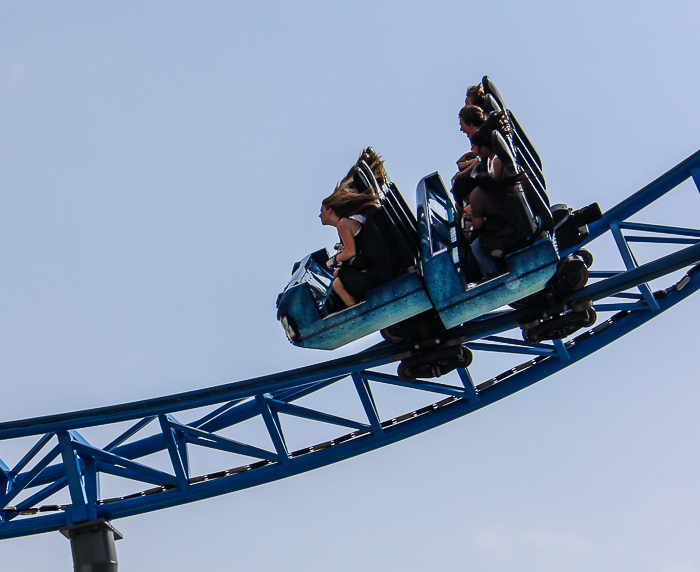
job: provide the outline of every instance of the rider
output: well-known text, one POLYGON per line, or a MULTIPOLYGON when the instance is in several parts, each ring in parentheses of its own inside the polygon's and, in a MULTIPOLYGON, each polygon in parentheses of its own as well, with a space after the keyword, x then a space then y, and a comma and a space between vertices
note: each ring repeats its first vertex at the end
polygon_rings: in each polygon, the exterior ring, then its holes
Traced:
POLYGON ((497 261, 484 250, 482 243, 482 235, 487 234, 507 240, 516 237, 518 230, 514 224, 505 218, 506 193, 517 183, 525 179, 526 175, 522 173, 516 175, 496 177, 489 173, 471 177, 467 180, 468 200, 468 221, 464 228, 470 231, 471 250, 484 278, 488 279, 499 274, 501 269, 497 261))
POLYGON ((367 218, 361 213, 369 207, 376 207, 379 201, 375 191, 370 187, 363 194, 345 185, 339 185, 334 192, 323 200, 319 216, 323 225, 330 225, 336 227, 340 240, 340 246, 337 253, 327 262, 328 268, 335 268, 333 285, 333 289, 348 307, 357 304, 362 294, 375 285, 367 273, 371 261, 360 252, 363 228, 367 218))
MULTIPOLYGON (((486 118, 481 108, 473 105, 467 105, 461 109, 458 116, 460 123, 460 131, 464 133, 470 138, 484 123, 486 118)), ((458 171, 452 178, 453 183, 460 178, 464 176, 468 176, 476 163, 474 154, 470 151, 457 160, 458 171)))
POLYGON ((485 93, 483 88, 481 84, 477 84, 471 86, 467 89, 465 102, 465 106, 475 106, 479 107, 483 110, 485 106, 485 93))

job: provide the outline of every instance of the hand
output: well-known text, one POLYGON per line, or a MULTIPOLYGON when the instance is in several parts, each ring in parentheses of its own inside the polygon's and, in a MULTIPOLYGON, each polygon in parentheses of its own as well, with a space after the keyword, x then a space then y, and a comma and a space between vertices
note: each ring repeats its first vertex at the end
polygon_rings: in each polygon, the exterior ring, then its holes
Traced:
POLYGON ((460 178, 464 177, 470 174, 470 171, 460 170, 451 178, 452 184, 456 180, 460 178))
POLYGON ((472 229, 473 224, 473 220, 471 210, 471 205, 465 205, 461 221, 462 230, 466 232, 472 229))
POLYGON ((475 151, 469 151, 459 158, 456 162, 458 166, 461 164, 469 162, 469 161, 474 159, 478 156, 477 155, 475 151))

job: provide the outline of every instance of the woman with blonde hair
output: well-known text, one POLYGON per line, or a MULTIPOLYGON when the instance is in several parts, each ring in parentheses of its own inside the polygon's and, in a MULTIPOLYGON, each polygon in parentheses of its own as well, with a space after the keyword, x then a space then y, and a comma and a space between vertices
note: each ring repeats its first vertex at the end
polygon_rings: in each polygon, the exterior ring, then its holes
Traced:
POLYGON ((330 268, 335 268, 333 285, 333 289, 348 307, 357 304, 363 293, 380 284, 374 272, 376 262, 361 251, 362 247, 366 210, 379 206, 379 198, 377 192, 372 185, 360 192, 344 179, 330 196, 326 197, 322 202, 319 216, 323 225, 336 226, 340 241, 337 253, 327 263, 330 268))

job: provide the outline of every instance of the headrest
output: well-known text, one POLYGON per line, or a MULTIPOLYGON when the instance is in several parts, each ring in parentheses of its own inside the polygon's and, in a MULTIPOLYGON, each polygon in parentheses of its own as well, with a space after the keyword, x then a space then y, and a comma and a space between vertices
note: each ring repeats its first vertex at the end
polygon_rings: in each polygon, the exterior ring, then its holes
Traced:
POLYGON ((490 94, 486 94, 485 99, 485 105, 484 112, 489 113, 496 111, 500 111, 501 108, 494 96, 490 94))
POLYGON ((491 140, 494 151, 503 164, 504 168, 504 174, 508 176, 517 174, 516 162, 512 154, 508 145, 500 132, 494 130, 491 135, 491 140))
POLYGON ((529 152, 535 161, 540 170, 542 169, 542 163, 540 158, 537 152, 522 128, 519 123, 513 112, 509 110, 508 114, 512 125, 514 130, 529 152))
POLYGON ((482 79, 482 85, 485 93, 491 95, 495 98, 499 105, 501 109, 505 109, 506 107, 500 94, 494 83, 490 79, 486 74, 482 79))
POLYGON ((379 184, 372 170, 366 161, 364 159, 358 162, 358 168, 362 173, 368 184, 365 188, 369 187, 373 188, 377 193, 380 189, 379 184))
POLYGON ((478 175, 488 173, 487 159, 481 159, 475 166, 472 170, 470 176, 473 177, 477 177, 478 175))
POLYGON ((353 172, 353 179, 354 185, 358 192, 363 192, 370 188, 371 184, 369 179, 366 174, 359 165, 353 172))

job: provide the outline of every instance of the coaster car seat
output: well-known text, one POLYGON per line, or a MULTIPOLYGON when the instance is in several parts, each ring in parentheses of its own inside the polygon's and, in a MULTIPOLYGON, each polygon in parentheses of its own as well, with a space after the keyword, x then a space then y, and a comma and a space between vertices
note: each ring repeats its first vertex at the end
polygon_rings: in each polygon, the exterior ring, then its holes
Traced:
MULTIPOLYGON (((496 220, 487 221, 484 231, 481 235, 481 243, 484 250, 494 258, 500 258, 525 246, 539 233, 542 227, 540 219, 534 215, 523 190, 520 184, 517 184, 505 192, 504 212, 503 217, 496 217, 496 220), (507 224, 515 228, 514 233, 509 236, 502 236, 496 233, 507 224)), ((494 151, 503 164, 505 176, 512 176, 518 173, 517 165, 506 142, 501 134, 497 131, 493 131, 491 135, 494 151)), ((550 221, 552 215, 547 208, 550 221)))

